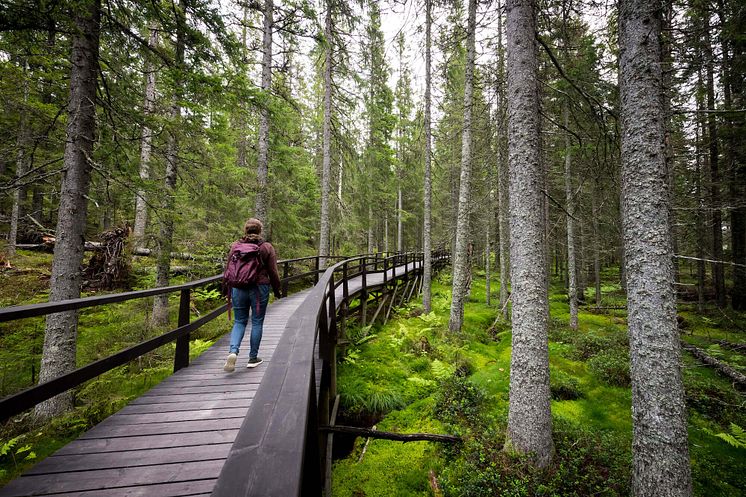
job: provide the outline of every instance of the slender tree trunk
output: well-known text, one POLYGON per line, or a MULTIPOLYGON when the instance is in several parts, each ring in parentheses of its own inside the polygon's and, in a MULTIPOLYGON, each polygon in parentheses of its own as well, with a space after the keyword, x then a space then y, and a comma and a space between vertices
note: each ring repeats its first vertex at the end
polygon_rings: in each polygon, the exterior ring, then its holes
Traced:
MULTIPOLYGON (((255 204, 255 216, 267 226, 269 222, 268 215, 268 161, 270 120, 269 109, 264 105, 260 111, 257 166, 257 188, 255 204)), ((273 0, 265 0, 264 7, 262 76, 261 87, 266 97, 270 95, 271 87, 272 49, 273 27, 273 0)))
MULTIPOLYGON (((181 80, 176 80, 171 111, 171 129, 168 136, 166 160, 166 170, 163 197, 161 208, 156 270, 156 287, 169 286, 170 276, 170 256, 173 246, 174 220, 176 201, 176 190, 178 173, 179 149, 178 133, 181 116, 181 108, 179 104, 183 92, 181 80)), ((177 68, 182 68, 184 63, 185 42, 186 10, 188 0, 180 0, 177 12, 175 63, 177 68)), ((154 298, 153 314, 152 319, 154 324, 162 326, 168 324, 169 318, 168 295, 161 295, 154 298)))
POLYGON ((332 56, 333 4, 331 0, 327 0, 327 10, 325 20, 325 44, 324 89, 324 101, 322 159, 321 198, 320 229, 319 254, 322 258, 320 262, 322 268, 327 266, 325 257, 330 254, 330 242, 329 199, 331 177, 331 126, 332 96, 332 56))
MULTIPOLYGON (((50 284, 50 301, 60 301, 79 297, 82 275, 80 268, 83 256, 91 167, 90 163, 95 137, 95 109, 97 79, 99 68, 100 0, 89 0, 79 5, 74 14, 76 28, 72 37, 71 71, 64 162, 55 245, 50 284)), ((40 384, 76 369, 77 311, 50 314, 47 318, 39 379, 40 384)), ((36 415, 41 419, 48 419, 59 414, 72 407, 72 392, 68 391, 36 406, 36 415)))
POLYGON ((424 196, 423 250, 424 254, 423 281, 423 306, 425 314, 431 312, 432 249, 431 232, 431 199, 432 195, 431 170, 431 54, 431 18, 432 0, 425 0, 426 12, 425 28, 426 32, 425 61, 425 106, 424 115, 425 137, 424 196))
POLYGON ((17 142, 18 149, 16 165, 16 178, 19 184, 13 191, 13 200, 8 238, 7 253, 9 257, 15 256, 18 230, 20 220, 24 214, 25 199, 27 190, 25 186, 20 185, 27 180, 24 177, 30 169, 31 165, 30 160, 31 131, 28 121, 28 109, 26 108, 29 94, 27 69, 28 64, 25 58, 22 62, 23 66, 23 103, 24 107, 20 110, 19 127, 17 142))
POLYGON ((471 148, 472 144, 472 104, 473 98, 475 47, 476 15, 476 0, 469 0, 468 5, 467 49, 465 73, 464 96, 464 115, 462 137, 462 148, 455 249, 453 267, 453 286, 449 325, 450 332, 460 332, 463 320, 464 302, 467 295, 470 269, 469 265, 468 248, 470 232, 469 228, 470 208, 472 156, 471 148))
MULTIPOLYGON (((725 165, 729 180, 731 245, 733 266, 733 286, 731 296, 732 309, 741 311, 746 310, 746 154, 742 145, 737 142, 738 138, 746 135, 746 119, 743 115, 737 116, 730 114, 727 118, 726 132, 725 165)), ((721 24, 721 40, 723 56, 723 65, 722 76, 724 91, 724 101, 726 110, 742 109, 746 103, 744 96, 744 72, 746 65, 746 41, 736 33, 742 32, 746 19, 742 7, 740 11, 733 6, 734 13, 728 18, 726 11, 726 3, 722 0, 718 0, 718 11, 721 24)))
MULTIPOLYGON (((498 39, 498 77, 497 100, 498 117, 497 124, 497 165, 498 219, 499 253, 500 287, 500 306, 504 321, 509 319, 509 311, 507 303, 509 296, 508 288, 509 284, 509 257, 510 247, 508 214, 509 208, 508 181, 508 166, 505 154, 506 133, 505 120, 506 113, 504 51, 502 38, 502 14, 499 12, 497 21, 498 39)), ((501 9, 501 0, 498 0, 498 13, 501 9)))
MULTIPOLYGON (((144 187, 137 190, 133 234, 135 248, 139 247, 143 240, 145 235, 147 220, 147 200, 144 187)), ((143 108, 143 116, 146 121, 154 110, 156 94, 156 71, 152 63, 146 58, 144 71, 146 80, 143 108)), ((140 165, 139 172, 140 179, 144 182, 148 181, 150 174, 150 160, 152 145, 152 131, 146 123, 142 127, 141 138, 140 165)), ((158 44, 159 33, 157 27, 151 26, 150 31, 149 46, 155 48, 158 44)))
MULTIPOLYGON (((670 227, 670 240, 673 254, 679 254, 676 224, 676 212, 674 208, 676 199, 675 190, 675 180, 676 176, 673 144, 672 139, 673 129, 671 103, 673 91, 672 31, 673 27, 672 23, 673 7, 672 0, 664 0, 663 7, 661 46, 662 50, 662 74, 663 96, 665 161, 666 165, 669 200, 668 220, 670 227)), ((680 281, 678 258, 673 258, 674 276, 676 282, 680 281)))
POLYGON ((598 190, 596 182, 594 180, 594 189, 591 198, 593 241, 594 269, 595 299, 596 307, 601 307, 601 281, 600 272, 601 268, 600 253, 600 242, 599 231, 598 212, 596 196, 598 190))
POLYGON ((660 34, 662 9, 659 2, 651 0, 622 0, 620 4, 620 81, 622 148, 622 212, 627 280, 632 392, 633 444, 633 494, 638 497, 691 496, 692 490, 687 435, 686 407, 680 367, 680 349, 676 315, 676 301, 668 216, 668 176, 666 168, 660 34))
POLYGON ((368 209, 368 220, 367 243, 367 251, 370 255, 374 250, 373 225, 373 214, 372 207, 369 202, 368 209))
MULTIPOLYGON (((716 114, 710 113, 708 117, 708 122, 710 174, 710 197, 712 212, 713 250, 713 275, 717 305, 723 308, 726 304, 724 270, 722 262, 723 256, 722 223, 720 185, 718 133, 716 118, 716 114)), ((714 56, 711 43, 709 13, 703 12, 704 26, 703 32, 706 61, 705 65, 707 81, 707 109, 715 109, 714 66, 714 56)))
MULTIPOLYGON (((570 326, 573 330, 577 330, 578 326, 578 299, 577 276, 575 249, 574 221, 573 217, 575 212, 573 194, 571 163, 571 141, 569 133, 565 131, 565 169, 564 173, 567 215, 566 216, 567 242, 568 280, 568 292, 570 315, 570 326)), ((569 129, 569 102, 565 98, 563 113, 565 129, 569 129)))
POLYGON ((540 128, 537 74, 538 60, 535 42, 536 24, 536 2, 532 0, 508 0, 507 5, 507 86, 510 97, 508 105, 510 233, 513 329, 508 422, 505 446, 506 450, 529 454, 532 461, 539 467, 546 467, 551 463, 553 449, 549 385, 547 263, 544 227, 543 200, 541 190, 544 184, 539 138, 540 128))
MULTIPOLYGON (((701 137, 703 133, 700 131, 703 126, 700 115, 698 112, 695 127, 695 151, 696 155, 695 188, 695 192, 697 204, 696 216, 697 264, 697 278, 698 312, 704 312, 705 292, 705 284, 706 272, 704 247, 706 246, 706 232, 703 217, 703 209, 705 202, 703 197, 701 188, 702 176, 701 157, 704 152, 703 150, 701 137)), ((698 110, 702 108, 701 101, 701 97, 697 96, 697 103, 698 110)), ((700 89, 701 87, 701 70, 699 76, 700 89)))

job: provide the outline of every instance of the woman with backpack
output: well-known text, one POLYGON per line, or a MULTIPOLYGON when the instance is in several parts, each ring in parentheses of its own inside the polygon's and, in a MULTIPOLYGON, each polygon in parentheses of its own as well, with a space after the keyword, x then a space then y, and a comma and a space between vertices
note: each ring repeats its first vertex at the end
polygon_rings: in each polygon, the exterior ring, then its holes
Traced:
POLYGON ((250 315, 251 319, 250 349, 247 367, 252 369, 264 362, 257 355, 263 332, 263 323, 269 299, 270 284, 277 299, 281 298, 281 288, 277 265, 276 253, 271 243, 264 241, 261 235, 263 225, 257 218, 251 218, 245 222, 243 237, 232 244, 228 256, 223 282, 227 290, 229 303, 234 313, 234 322, 231 334, 229 353, 223 369, 227 372, 233 372, 250 315))

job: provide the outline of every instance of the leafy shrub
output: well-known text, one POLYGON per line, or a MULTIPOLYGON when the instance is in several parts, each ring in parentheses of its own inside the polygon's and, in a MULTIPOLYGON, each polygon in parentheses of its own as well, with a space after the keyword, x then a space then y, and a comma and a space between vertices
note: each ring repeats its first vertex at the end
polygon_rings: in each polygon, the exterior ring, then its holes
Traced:
POLYGON ((478 497, 499 496, 533 496, 537 495, 559 497, 596 495, 625 496, 630 494, 629 483, 630 479, 631 457, 626 443, 605 432, 598 433, 561 420, 554 420, 555 457, 551 466, 545 470, 536 469, 530 465, 526 457, 503 452, 504 435, 495 428, 488 428, 474 432, 474 437, 466 440, 459 455, 443 471, 439 478, 446 496, 450 497, 463 496, 478 497))
POLYGON ((550 368, 550 389, 552 399, 559 400, 574 400, 583 396, 580 389, 580 385, 577 379, 558 369, 550 368))
POLYGON ((450 425, 464 425, 468 428, 474 427, 479 423, 481 408, 485 399, 485 394, 467 378, 453 375, 444 381, 436 397, 435 417, 450 425))
POLYGON ((611 342, 608 338, 592 333, 581 333, 576 335, 576 336, 572 343, 575 345, 578 359, 586 360, 598 354, 607 349, 611 346, 611 342))
POLYGON ((409 363, 409 367, 412 372, 419 373, 423 373, 429 371, 430 367, 430 360, 426 357, 417 357, 409 363))
POLYGON ((627 350, 619 348, 614 348, 600 353, 588 360, 588 367, 599 379, 608 384, 614 386, 627 387, 631 385, 630 374, 629 356, 627 350))

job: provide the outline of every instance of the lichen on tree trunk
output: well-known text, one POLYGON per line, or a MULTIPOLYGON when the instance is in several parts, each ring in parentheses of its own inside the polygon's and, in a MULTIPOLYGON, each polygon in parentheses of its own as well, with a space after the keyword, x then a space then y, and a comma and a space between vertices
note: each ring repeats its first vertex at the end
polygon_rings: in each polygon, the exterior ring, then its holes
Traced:
POLYGON ((667 173, 664 154, 664 122, 661 63, 661 3, 649 0, 623 0, 620 4, 620 67, 622 187, 622 212, 625 261, 627 272, 628 312, 632 389, 633 447, 633 494, 639 497, 656 496, 690 496, 692 491, 687 435, 686 407, 680 367, 680 350, 677 325, 673 267, 668 217, 669 202, 667 173))
POLYGON ((513 329, 508 423, 505 444, 506 450, 529 454, 536 466, 545 467, 551 463, 553 448, 550 403, 548 341, 548 298, 546 281, 547 269, 546 246, 544 242, 544 216, 541 190, 544 184, 539 137, 540 128, 537 78, 538 60, 534 35, 536 31, 536 4, 534 0, 509 0, 507 4, 507 43, 508 93, 511 97, 508 102, 510 237, 513 329))

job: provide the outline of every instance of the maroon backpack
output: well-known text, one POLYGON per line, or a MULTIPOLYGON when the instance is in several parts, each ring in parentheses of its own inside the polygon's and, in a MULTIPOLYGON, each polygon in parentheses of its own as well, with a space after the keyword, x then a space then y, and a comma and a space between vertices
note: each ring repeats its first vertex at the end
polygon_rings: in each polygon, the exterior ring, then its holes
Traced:
POLYGON ((263 268, 259 252, 259 248, 262 242, 257 243, 241 242, 236 242, 232 248, 232 252, 227 263, 223 278, 223 284, 227 288, 230 296, 230 288, 246 288, 256 283, 259 278, 261 269, 263 268))

